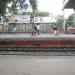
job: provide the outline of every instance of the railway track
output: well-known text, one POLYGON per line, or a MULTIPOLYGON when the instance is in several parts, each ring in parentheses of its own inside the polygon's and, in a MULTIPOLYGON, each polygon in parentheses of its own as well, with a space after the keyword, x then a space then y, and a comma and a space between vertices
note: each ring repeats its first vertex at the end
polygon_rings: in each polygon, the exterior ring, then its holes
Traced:
POLYGON ((53 51, 75 51, 75 47, 0 47, 0 51, 30 51, 28 52, 33 51, 37 52, 40 51, 44 52, 53 51))
POLYGON ((0 47, 0 54, 3 55, 75 55, 75 47, 0 47))

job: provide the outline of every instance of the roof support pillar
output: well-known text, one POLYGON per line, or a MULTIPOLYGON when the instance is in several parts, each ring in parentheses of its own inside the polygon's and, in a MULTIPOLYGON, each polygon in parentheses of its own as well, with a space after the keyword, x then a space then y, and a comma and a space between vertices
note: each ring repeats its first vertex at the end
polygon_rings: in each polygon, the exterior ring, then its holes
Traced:
POLYGON ((75 9, 74 7, 74 13, 73 22, 74 28, 75 26, 75 9))
POLYGON ((63 16, 63 29, 64 33, 66 28, 65 27, 65 16, 64 18, 65 14, 64 9, 62 10, 63 16))

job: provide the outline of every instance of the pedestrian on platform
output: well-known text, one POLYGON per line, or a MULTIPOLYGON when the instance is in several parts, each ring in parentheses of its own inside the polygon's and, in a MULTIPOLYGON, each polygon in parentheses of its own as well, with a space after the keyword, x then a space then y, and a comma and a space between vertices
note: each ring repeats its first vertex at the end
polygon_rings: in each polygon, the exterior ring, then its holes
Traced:
POLYGON ((15 32, 16 34, 16 26, 14 26, 12 30, 13 35, 15 32))
POLYGON ((57 26, 54 26, 53 29, 54 35, 59 35, 59 31, 57 26))
POLYGON ((35 36, 36 34, 37 28, 33 23, 32 28, 32 34, 30 35, 35 36))
POLYGON ((37 24, 37 30, 38 36, 40 33, 40 26, 41 25, 37 24))

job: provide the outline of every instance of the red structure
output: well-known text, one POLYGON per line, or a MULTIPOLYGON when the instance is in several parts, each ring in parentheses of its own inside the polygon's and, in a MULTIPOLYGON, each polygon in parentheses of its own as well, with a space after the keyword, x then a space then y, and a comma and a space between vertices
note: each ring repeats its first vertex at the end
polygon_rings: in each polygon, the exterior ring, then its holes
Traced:
POLYGON ((21 40, 23 41, 19 40, 18 41, 12 40, 14 41, 10 40, 8 41, 0 41, 0 45, 6 47, 6 46, 9 47, 75 47, 75 41, 73 40, 27 40, 25 41, 21 40))

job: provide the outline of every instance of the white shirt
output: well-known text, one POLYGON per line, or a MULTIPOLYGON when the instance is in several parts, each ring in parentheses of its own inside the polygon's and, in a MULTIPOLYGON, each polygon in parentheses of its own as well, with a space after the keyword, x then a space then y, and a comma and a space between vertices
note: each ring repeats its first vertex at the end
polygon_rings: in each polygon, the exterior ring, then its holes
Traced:
POLYGON ((16 32, 16 27, 14 27, 13 32, 16 32))
POLYGON ((40 29, 40 25, 37 25, 37 29, 40 29))

